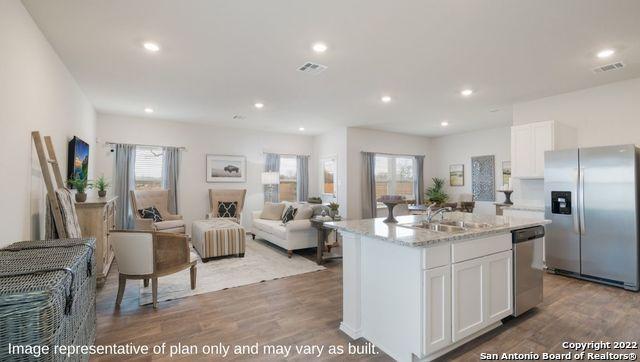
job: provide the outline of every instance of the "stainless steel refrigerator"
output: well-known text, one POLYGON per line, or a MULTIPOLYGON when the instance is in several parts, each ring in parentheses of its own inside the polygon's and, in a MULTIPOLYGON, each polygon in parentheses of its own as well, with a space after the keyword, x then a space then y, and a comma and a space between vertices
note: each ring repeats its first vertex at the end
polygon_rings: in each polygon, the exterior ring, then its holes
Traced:
POLYGON ((545 217, 553 222, 546 227, 545 245, 546 262, 548 270, 581 278, 618 286, 637 291, 639 287, 639 237, 638 228, 639 218, 638 199, 640 150, 633 145, 621 145, 545 152, 544 188, 545 196, 545 217))

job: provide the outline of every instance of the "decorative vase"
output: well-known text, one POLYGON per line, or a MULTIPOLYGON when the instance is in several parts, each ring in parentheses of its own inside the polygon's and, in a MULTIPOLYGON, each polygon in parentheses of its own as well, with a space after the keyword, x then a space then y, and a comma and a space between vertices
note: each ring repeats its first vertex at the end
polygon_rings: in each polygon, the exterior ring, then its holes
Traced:
POLYGON ((80 202, 85 202, 87 198, 87 194, 83 192, 78 192, 75 194, 75 198, 76 202, 82 203, 80 202))
POLYGON ((387 206, 388 210, 388 214, 387 218, 382 222, 389 223, 397 223, 397 221, 394 217, 393 212, 394 207, 398 204, 403 202, 393 201, 384 201, 383 203, 387 206))
POLYGON ((513 192, 512 190, 499 190, 497 191, 501 192, 505 194, 505 199, 504 204, 508 205, 512 205, 513 203, 510 198, 510 197, 513 192))
POLYGON ((331 210, 330 208, 329 215, 332 219, 334 219, 339 216, 338 210, 331 210))
POLYGON ((98 192, 98 196, 102 198, 103 197, 105 197, 107 193, 106 190, 99 190, 98 192))

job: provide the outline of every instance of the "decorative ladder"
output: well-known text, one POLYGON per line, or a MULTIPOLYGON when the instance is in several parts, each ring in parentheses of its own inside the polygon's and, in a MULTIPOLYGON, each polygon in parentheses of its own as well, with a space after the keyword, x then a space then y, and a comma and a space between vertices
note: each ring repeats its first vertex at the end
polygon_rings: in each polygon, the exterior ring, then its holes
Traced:
POLYGON ((62 177, 58 161, 56 157, 52 141, 50 136, 44 136, 44 143, 46 146, 48 157, 46 156, 41 136, 39 131, 33 131, 31 134, 34 142, 44 180, 47 190, 47 196, 50 204, 59 238, 67 238, 66 232, 59 203, 55 193, 55 189, 66 188, 62 177), (52 179, 51 173, 52 171, 56 183, 55 188, 52 179))

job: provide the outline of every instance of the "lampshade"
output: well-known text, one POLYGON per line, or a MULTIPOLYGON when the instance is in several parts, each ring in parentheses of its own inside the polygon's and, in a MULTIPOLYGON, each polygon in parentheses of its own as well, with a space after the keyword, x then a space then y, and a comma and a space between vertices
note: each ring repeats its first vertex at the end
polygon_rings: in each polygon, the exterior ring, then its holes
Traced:
POLYGON ((279 184, 279 173, 277 172, 263 172, 261 175, 262 184, 265 185, 272 185, 279 184))

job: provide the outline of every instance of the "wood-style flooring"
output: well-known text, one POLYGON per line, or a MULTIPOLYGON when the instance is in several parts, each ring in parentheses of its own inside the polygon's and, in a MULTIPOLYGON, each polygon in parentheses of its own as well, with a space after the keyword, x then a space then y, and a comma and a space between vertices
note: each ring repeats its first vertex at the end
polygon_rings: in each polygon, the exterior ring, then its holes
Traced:
MULTIPOLYGON (((117 286, 117 265, 113 266, 104 287, 97 292, 97 344, 155 344, 214 345, 221 343, 231 345, 269 344, 274 345, 347 345, 351 340, 338 329, 341 318, 342 291, 341 286, 341 260, 328 261, 326 270, 160 303, 156 311, 149 306, 139 307, 138 302, 138 283, 129 282, 120 310, 114 308, 117 286)), ((478 361, 481 353, 493 353, 568 352, 560 345, 566 341, 640 341, 640 294, 619 289, 560 276, 545 274, 544 303, 537 309, 509 321, 504 325, 444 356, 441 360, 452 361, 478 361)), ((321 359, 344 360, 392 360, 384 354, 360 356, 330 356, 325 352, 321 359)), ((183 355, 172 359, 192 360, 196 359, 221 360, 210 356, 183 355)), ((100 356, 95 360, 122 360, 125 356, 100 356)), ((313 360, 311 356, 295 355, 288 358, 294 360, 313 360)), ((261 355, 252 358, 257 360, 283 360, 279 358, 261 355)), ((137 357, 138 360, 169 359, 165 356, 137 357)), ((245 360, 251 358, 246 356, 228 356, 226 360, 245 360)), ((314 251, 303 252, 308 258, 313 258, 314 251)), ((360 340, 361 345, 367 342, 360 340)))

